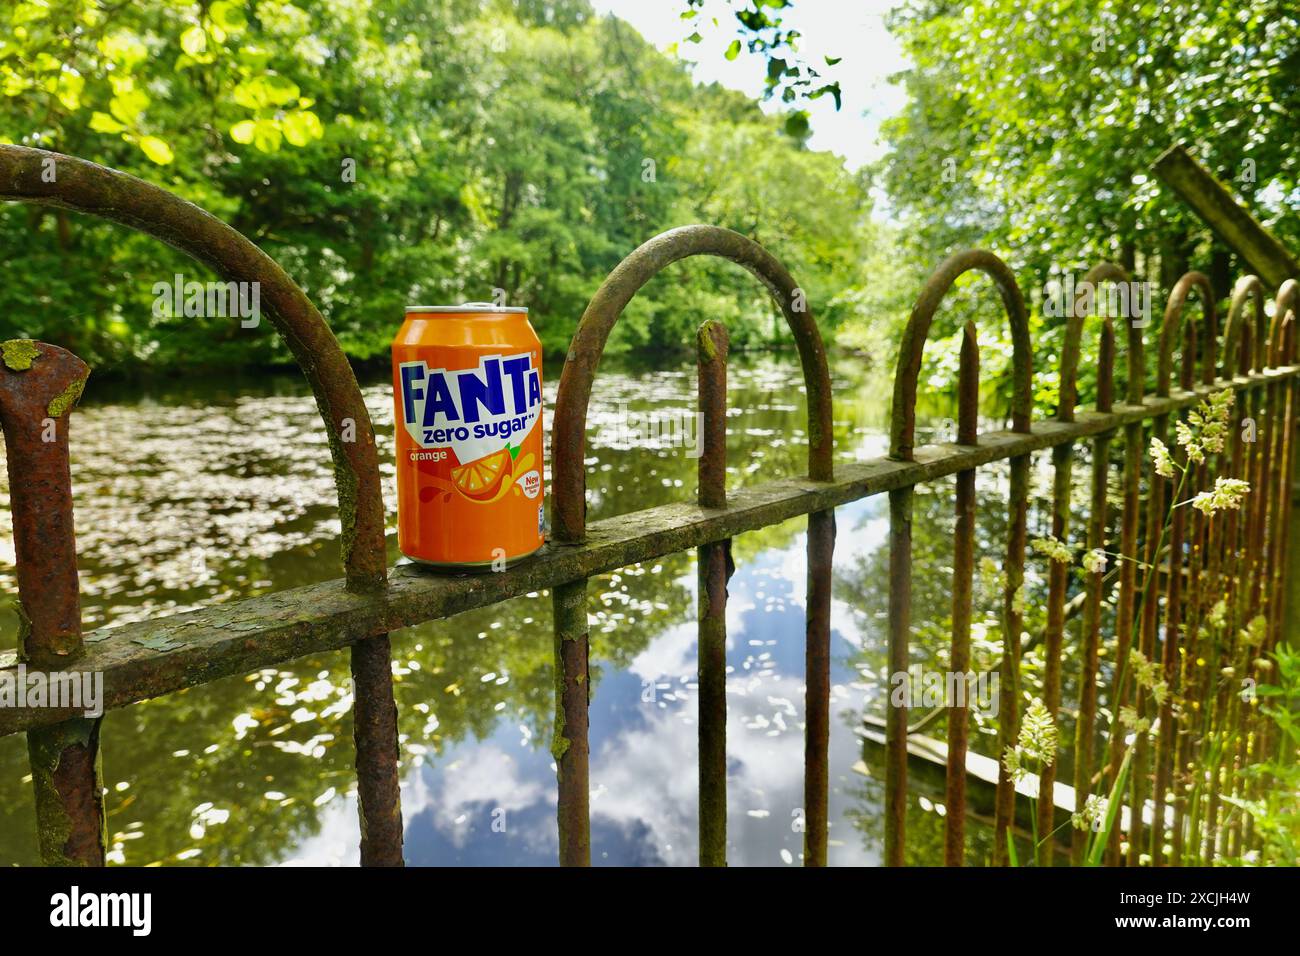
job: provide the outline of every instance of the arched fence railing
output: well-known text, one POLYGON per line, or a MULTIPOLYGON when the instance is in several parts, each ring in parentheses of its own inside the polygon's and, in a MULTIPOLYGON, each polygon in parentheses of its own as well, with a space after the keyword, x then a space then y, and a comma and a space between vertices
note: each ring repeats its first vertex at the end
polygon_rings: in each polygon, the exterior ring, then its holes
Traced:
MULTIPOLYGON (((1250 795, 1234 771, 1270 748, 1269 727, 1188 659, 1242 666, 1253 678, 1282 635, 1298 380, 1295 325, 1300 285, 1283 283, 1266 329, 1264 284, 1248 276, 1234 288, 1219 368, 1217 317, 1208 280, 1190 272, 1175 284, 1160 329, 1155 395, 1146 398, 1143 326, 1126 322, 1126 400, 1114 402, 1115 319, 1099 321, 1095 408, 1076 409, 1086 308, 1072 308, 1062 347, 1058 409, 1050 421, 1032 422, 1034 358, 1026 307, 1012 271, 991 252, 969 250, 945 261, 925 285, 904 332, 895 379, 889 457, 832 466, 832 393, 823 344, 801 290, 783 266, 754 241, 722 228, 692 225, 655 237, 628 256, 602 284, 579 322, 560 383, 552 437, 552 540, 539 555, 502 573, 448 577, 385 567, 383 508, 374 436, 354 375, 323 318, 281 269, 231 227, 158 187, 78 159, 15 146, 0 146, 0 198, 62 206, 131 226, 186 251, 229 281, 258 282, 269 315, 311 382, 330 441, 339 496, 345 578, 86 635, 81 633, 68 458, 68 419, 89 371, 63 349, 21 339, 0 345, 0 417, 8 456, 19 590, 25 623, 18 654, 0 654, 0 665, 102 672, 106 710, 327 650, 351 647, 363 864, 401 865, 402 847, 396 720, 389 656, 390 632, 542 589, 553 589, 559 856, 564 865, 590 863, 587 582, 592 576, 671 553, 698 548, 700 863, 726 864, 726 585, 733 569, 730 540, 738 534, 807 515, 804 863, 824 866, 827 857, 831 583, 837 505, 887 493, 890 518, 889 670, 905 674, 910 661, 913 488, 955 475, 950 671, 969 670, 978 468, 1009 462, 1008 534, 1002 560, 1001 630, 1009 639, 999 667, 998 754, 1015 742, 1021 719, 1021 641, 1032 453, 1052 450, 1052 537, 1066 541, 1076 506, 1072 467, 1076 442, 1092 442, 1085 547, 1121 554, 1117 575, 1077 575, 1055 560, 1048 571, 1043 690, 1045 707, 1060 715, 1071 587, 1083 597, 1072 791, 1079 805, 1130 766, 1128 861, 1181 862, 1250 844, 1250 818, 1224 812, 1223 790, 1250 795), (672 262, 698 255, 722 257, 746 268, 772 293, 798 348, 808 399, 809 473, 727 493, 725 485, 727 332, 719 322, 705 321, 696 336, 703 431, 697 499, 586 523, 584 450, 587 407, 605 341, 624 307, 645 283, 672 262), (993 279, 1007 316, 1013 349, 1011 430, 979 433, 979 332, 971 322, 962 331, 956 443, 915 446, 916 402, 921 359, 932 318, 956 279, 974 269, 993 279), (1228 387, 1252 428, 1232 431, 1212 460, 1188 466, 1189 490, 1208 490, 1217 474, 1245 477, 1255 490, 1242 511, 1219 519, 1178 509, 1165 537, 1166 487, 1145 455, 1146 441, 1167 434, 1171 417, 1228 387), (1186 799, 1197 756, 1194 728, 1185 711, 1127 678, 1131 648, 1158 662, 1169 687, 1222 712, 1241 732, 1201 801, 1186 799), (1103 619, 1109 612, 1117 639, 1107 707, 1158 718, 1154 745, 1129 754, 1113 719, 1104 745, 1097 711, 1103 619), (1265 614, 1268 629, 1257 645, 1221 647, 1199 636, 1210 595, 1225 597, 1239 623, 1265 614), (1201 325, 1182 320, 1192 292, 1201 302, 1201 325), (1119 514, 1110 520, 1110 490, 1122 483, 1119 514), (1116 439, 1124 444, 1121 468, 1111 460, 1116 439), (55 442, 39 440, 53 419, 55 442)), ((103 791, 98 776, 99 721, 54 708, 0 708, 0 734, 28 733, 42 858, 50 864, 104 863, 103 791)), ((891 866, 905 862, 909 730, 906 709, 896 706, 887 718, 884 859, 891 866)), ((962 705, 948 710, 945 862, 964 863, 969 714, 962 705)), ((996 791, 994 863, 1006 863, 1015 820, 1016 781, 1002 765, 996 791)), ((1130 281, 1123 269, 1103 263, 1084 277, 1092 286, 1130 281)), ((1041 800, 1038 831, 1052 832, 1054 800, 1041 800)), ((1054 765, 1040 774, 1043 792, 1053 793, 1054 765)), ((1077 834, 1070 852, 1080 861, 1085 840, 1077 834)), ((1053 862, 1052 842, 1044 842, 1039 861, 1053 862)), ((1108 859, 1121 862, 1117 833, 1108 859)))

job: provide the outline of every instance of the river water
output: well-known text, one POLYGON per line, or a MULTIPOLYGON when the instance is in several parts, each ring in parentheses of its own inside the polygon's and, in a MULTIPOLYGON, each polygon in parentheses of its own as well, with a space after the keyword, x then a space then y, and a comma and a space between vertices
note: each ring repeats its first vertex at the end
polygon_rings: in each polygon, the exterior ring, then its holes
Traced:
MULTIPOLYGON (((339 577, 335 499, 327 446, 303 379, 285 374, 91 387, 73 422, 73 474, 84 616, 87 630, 339 577)), ((339 651, 204 686, 107 714, 102 740, 111 860, 129 864, 353 864, 358 856, 347 655, 339 651)), ((396 633, 392 642, 400 720, 407 861, 413 865, 552 864, 556 857, 554 768, 548 749, 552 711, 550 601, 539 594, 396 633)), ((688 552, 599 577, 591 583, 593 698, 591 707, 592 861, 625 865, 693 865, 696 860, 695 557, 688 552)), ((805 518, 738 537, 728 611, 729 860, 734 865, 798 865, 801 861, 805 518)), ((860 737, 863 713, 884 714, 887 589, 886 502, 879 496, 838 509, 833 610, 830 864, 876 864, 881 856, 883 773, 860 737)), ((694 497, 696 460, 668 434, 651 447, 621 424, 645 425, 648 414, 694 417, 694 368, 651 370, 607 364, 599 373, 588 423, 590 519, 694 497)), ((806 408, 798 366, 787 356, 735 360, 729 374, 729 485, 733 488, 804 470, 806 408)), ((951 528, 951 483, 918 489, 915 598, 917 661, 943 647, 951 528)), ((889 384, 856 359, 842 359, 834 367, 837 461, 883 454, 889 384)), ((31 786, 22 736, 0 739, 0 864, 36 862, 31 786)), ((938 862, 943 810, 921 795, 910 810, 908 846, 913 863, 938 862)), ((392 404, 387 383, 375 380, 363 389, 378 431, 392 532, 392 404)), ((0 482, 0 594, 15 594, 6 484, 0 482)), ((996 618, 996 597, 977 592, 975 662, 995 667, 997 644, 985 638, 981 621, 996 618)), ((1004 525, 1001 506, 980 514, 980 539, 993 542, 1004 525)), ((0 604, 0 646, 13 647, 17 626, 12 604, 0 604)), ((973 862, 987 854, 987 836, 977 829, 971 837, 973 862)), ((923 434, 941 434, 952 425, 934 414, 923 434)), ((973 736, 987 751, 991 722, 973 736)))

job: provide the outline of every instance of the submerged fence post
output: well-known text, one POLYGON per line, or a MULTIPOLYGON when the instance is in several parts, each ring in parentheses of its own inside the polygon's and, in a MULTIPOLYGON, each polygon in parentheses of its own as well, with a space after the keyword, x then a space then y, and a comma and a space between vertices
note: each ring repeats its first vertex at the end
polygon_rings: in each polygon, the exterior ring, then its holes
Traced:
MULTIPOLYGON (((701 866, 725 866, 727 825, 726 686, 726 620, 727 584, 733 570, 730 538, 702 545, 697 550, 698 632, 699 861, 701 866)), ((701 454, 698 465, 698 502, 704 508, 726 507, 726 406, 728 335, 725 325, 710 319, 699 328, 697 336, 698 370, 698 405, 702 417, 701 454)))
MULTIPOLYGON (((29 340, 12 340, 0 344, 0 424, 3 428, 7 456, 19 596, 19 661, 49 672, 75 663, 83 651, 68 445, 69 420, 90 371, 83 361, 63 349, 29 340)), ((28 731, 28 749, 35 793, 39 851, 45 865, 103 866, 106 852, 105 816, 99 766, 99 718, 75 717, 57 724, 28 731)))

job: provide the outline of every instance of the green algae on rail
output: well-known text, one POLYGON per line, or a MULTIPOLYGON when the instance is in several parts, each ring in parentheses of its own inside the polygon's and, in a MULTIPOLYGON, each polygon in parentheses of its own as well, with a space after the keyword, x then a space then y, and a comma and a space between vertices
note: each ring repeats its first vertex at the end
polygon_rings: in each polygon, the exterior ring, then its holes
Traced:
POLYGON ((0 343, 0 357, 7 368, 14 371, 24 371, 30 369, 34 360, 41 354, 34 339, 14 339, 0 343))

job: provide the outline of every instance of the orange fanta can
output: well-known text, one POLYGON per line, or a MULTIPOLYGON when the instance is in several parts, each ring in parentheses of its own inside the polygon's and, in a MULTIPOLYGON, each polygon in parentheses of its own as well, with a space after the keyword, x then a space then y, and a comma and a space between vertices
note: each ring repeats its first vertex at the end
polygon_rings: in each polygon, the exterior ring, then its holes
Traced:
POLYGON ((392 346, 395 405, 399 549, 412 560, 440 568, 470 570, 499 566, 537 551, 544 541, 542 374, 540 342, 527 317, 527 309, 470 303, 458 306, 411 306, 392 346))

